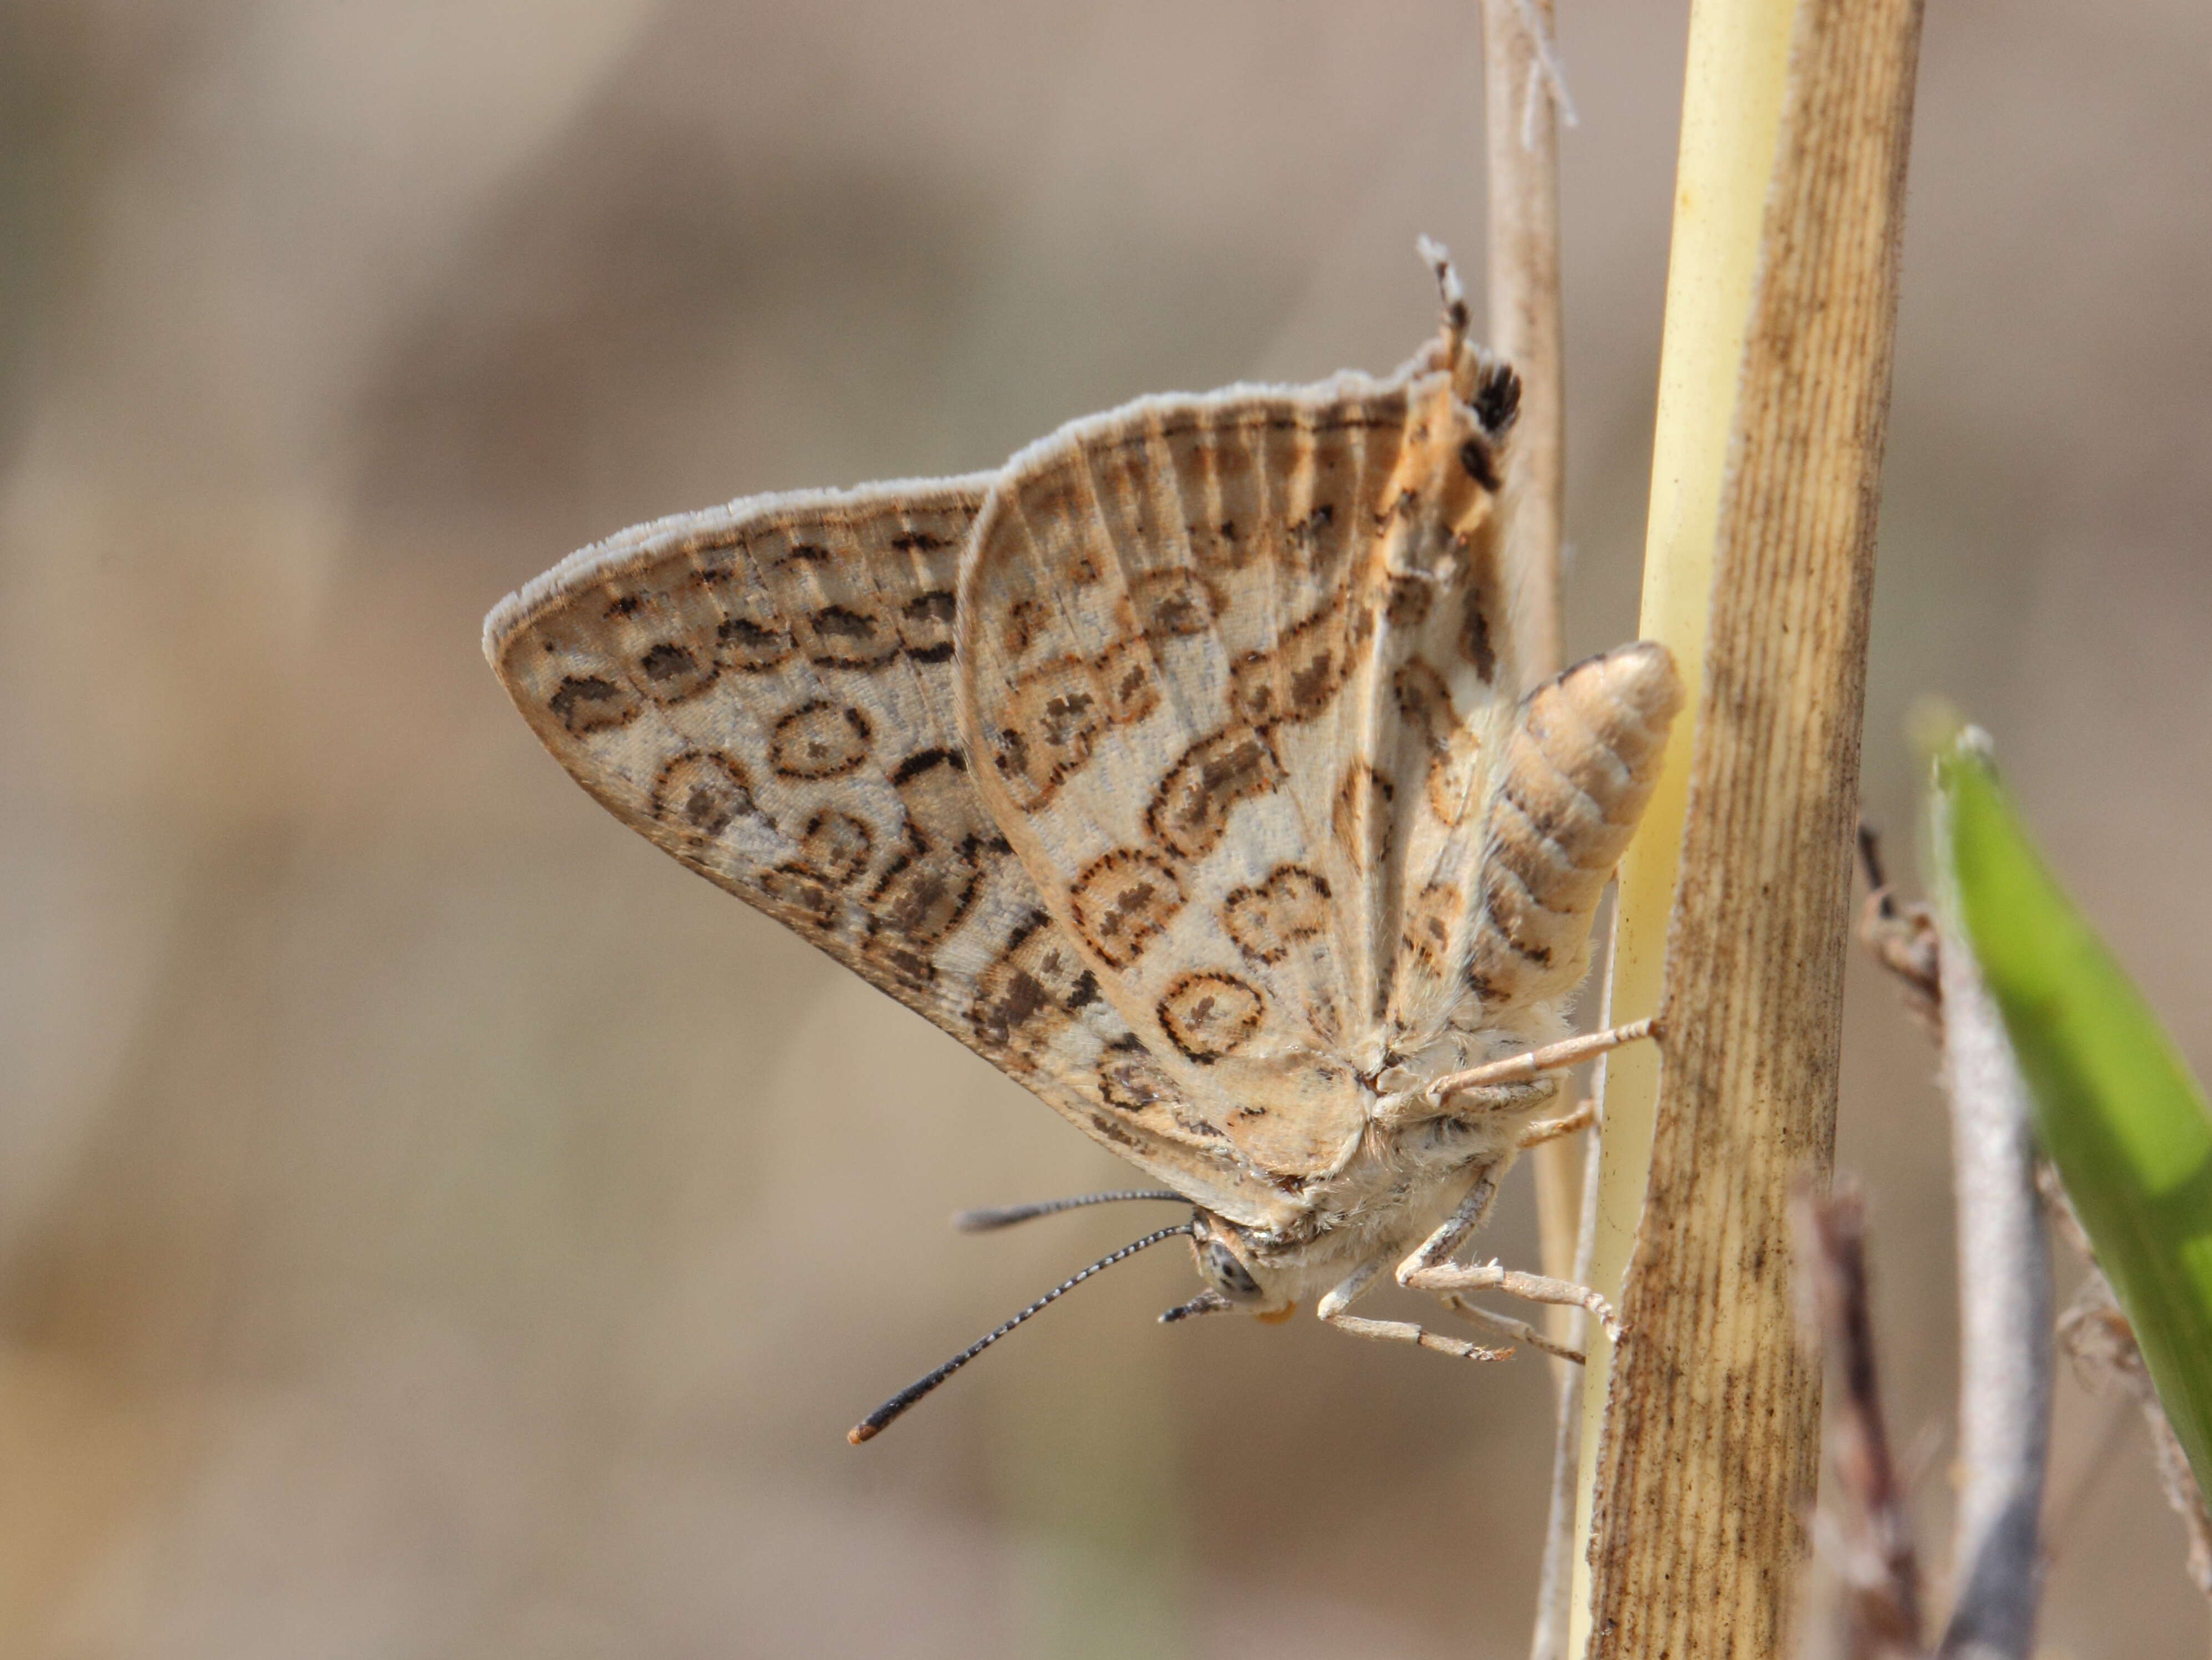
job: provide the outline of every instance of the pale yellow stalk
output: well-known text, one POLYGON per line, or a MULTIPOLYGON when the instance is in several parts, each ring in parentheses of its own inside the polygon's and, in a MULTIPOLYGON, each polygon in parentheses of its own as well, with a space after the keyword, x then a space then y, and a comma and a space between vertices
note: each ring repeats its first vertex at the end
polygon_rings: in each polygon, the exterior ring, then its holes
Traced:
MULTIPOLYGON (((1700 684, 1723 479, 1784 91, 1794 5, 1791 0, 1692 0, 1662 360, 1639 633, 1668 645, 1688 688, 1700 684)), ((1675 724, 1662 780, 1621 867, 1607 1013, 1614 1024, 1647 1018, 1659 1008, 1666 936, 1678 871, 1694 724, 1687 714, 1675 724)), ((1648 1043, 1609 1056, 1601 1080, 1604 1133, 1588 1283, 1618 1299, 1644 1199, 1650 1156, 1659 1057, 1648 1043)), ((1613 1347, 1593 1325, 1583 1384, 1570 1655, 1583 1653, 1589 1635, 1589 1582, 1586 1548, 1613 1347)))

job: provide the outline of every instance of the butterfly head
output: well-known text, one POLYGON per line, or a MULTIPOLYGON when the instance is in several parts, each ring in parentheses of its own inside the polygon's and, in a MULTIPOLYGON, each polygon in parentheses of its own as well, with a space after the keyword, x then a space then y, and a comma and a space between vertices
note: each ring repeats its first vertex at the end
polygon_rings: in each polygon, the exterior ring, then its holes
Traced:
POLYGON ((1205 1282, 1213 1307, 1225 1306, 1252 1313, 1264 1319, 1285 1317, 1294 1307, 1293 1298, 1279 1282, 1280 1276, 1263 1264, 1243 1228, 1201 1208, 1194 1213, 1191 1237, 1197 1268, 1205 1282))

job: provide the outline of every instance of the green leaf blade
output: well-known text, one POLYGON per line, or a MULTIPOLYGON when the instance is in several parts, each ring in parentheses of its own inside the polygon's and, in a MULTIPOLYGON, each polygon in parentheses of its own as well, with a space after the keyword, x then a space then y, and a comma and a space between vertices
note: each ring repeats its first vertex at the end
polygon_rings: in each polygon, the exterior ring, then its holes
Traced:
POLYGON ((2142 994, 2070 902, 2033 848, 1984 751, 1972 740, 1960 740, 1939 758, 1937 784, 1947 810, 1938 816, 1962 921, 2006 1026, 2029 1091, 2039 1140, 2057 1165, 2140 1345, 2151 1377, 2203 1490, 2212 1493, 2212 1108, 2142 994))

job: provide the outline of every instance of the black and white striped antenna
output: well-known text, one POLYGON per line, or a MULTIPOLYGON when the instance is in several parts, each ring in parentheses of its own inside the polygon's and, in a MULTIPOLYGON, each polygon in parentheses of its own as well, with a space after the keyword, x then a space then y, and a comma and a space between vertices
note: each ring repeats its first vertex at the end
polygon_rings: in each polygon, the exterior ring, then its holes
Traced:
POLYGON ((1196 1224, 1186 1222, 1155 1231, 1113 1252, 1076 1274, 957 1355, 892 1396, 848 1432, 848 1441, 856 1445, 871 1439, 975 1358, 1085 1280, 1146 1249, 1170 1237, 1191 1236, 1196 1224))

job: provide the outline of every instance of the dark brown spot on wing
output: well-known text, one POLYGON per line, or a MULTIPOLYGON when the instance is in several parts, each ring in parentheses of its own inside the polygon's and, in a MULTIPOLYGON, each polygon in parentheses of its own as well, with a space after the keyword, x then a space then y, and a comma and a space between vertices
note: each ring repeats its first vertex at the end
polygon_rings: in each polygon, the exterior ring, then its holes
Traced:
POLYGON ((953 629, 957 609, 956 596, 948 590, 934 590, 915 596, 901 608, 899 632, 907 654, 921 662, 949 661, 955 650, 953 629))
POLYGON ((993 764, 1022 806, 1032 810, 1048 800, 1064 778, 1088 761, 1096 739, 1109 723, 1090 665, 1082 659, 1068 656, 1034 669, 1016 683, 997 711, 998 729, 992 733, 993 764))
POLYGON ((1412 729, 1420 733, 1432 756, 1444 752, 1459 722, 1449 688, 1439 671, 1417 657, 1400 666, 1393 678, 1392 692, 1401 717, 1412 729))
POLYGON ((1257 963, 1272 964, 1281 961, 1295 946, 1325 934, 1329 926, 1331 891, 1325 877, 1295 865, 1278 866, 1261 885, 1234 890, 1224 903, 1222 918, 1224 927, 1239 949, 1257 963))
POLYGON ((624 726, 637 717, 642 706, 634 692, 600 677, 565 677, 548 702, 549 709, 571 734, 580 736, 624 726))
POLYGON ((873 834, 866 824, 848 813, 825 808, 815 813, 808 822, 801 836, 801 865, 827 881, 842 886, 855 879, 866 869, 873 847, 873 834))
POLYGON ((1156 1012, 1163 1030, 1182 1054, 1197 1064, 1208 1064, 1237 1050, 1259 1030, 1264 1019, 1264 1001, 1260 992, 1242 979, 1224 972, 1209 971, 1181 976, 1160 999, 1156 1012))
POLYGON ((856 769, 868 756, 872 733, 867 719, 858 708, 817 698, 796 707, 777 721, 771 736, 771 762, 779 775, 791 779, 815 780, 841 777, 856 769))
MULTIPOLYGON (((1208 572, 1221 573, 1239 569, 1250 562, 1255 550, 1249 538, 1240 536, 1238 524, 1234 520, 1225 520, 1217 524, 1193 523, 1184 526, 1194 562, 1208 572)), ((1203 468, 1189 482, 1193 489, 1204 489, 1203 468)))
POLYGON ((1421 891, 1407 917, 1402 939, 1403 949, 1432 977, 1442 978, 1449 969, 1452 932, 1464 908, 1460 888, 1449 883, 1431 883, 1421 891))
POLYGON ((1285 631, 1272 651, 1249 653, 1232 668, 1231 712, 1255 726, 1313 721, 1326 712, 1341 691, 1370 631, 1364 627, 1345 628, 1346 596, 1340 593, 1285 631))
POLYGON ((1209 583, 1196 573, 1176 566, 1139 573, 1131 583, 1128 599, 1136 630, 1153 639, 1194 635, 1209 629, 1220 609, 1220 601, 1209 583))
POLYGON ((1339 510, 1334 503, 1324 502, 1315 505, 1307 514, 1286 526, 1285 538, 1290 552, 1297 563, 1309 572, 1320 573, 1335 565, 1346 550, 1346 538, 1335 530, 1339 510))
POLYGON ((981 896, 988 860, 1009 848, 967 780, 964 757, 956 749, 939 747, 918 751, 903 759, 889 775, 905 813, 905 843, 871 894, 871 950, 887 952, 939 943, 963 921, 981 896))
POLYGON ((763 817, 754 798, 749 775, 740 762, 722 752, 695 750, 680 754, 662 768, 648 796, 648 806, 653 818, 697 843, 712 842, 738 820, 763 817))
POLYGON ((790 927, 826 932, 835 931, 842 906, 834 885, 812 871, 798 865, 787 865, 763 872, 758 879, 761 891, 778 908, 776 915, 790 927))
POLYGON ((965 757, 958 750, 948 747, 935 747, 916 751, 900 762, 889 775, 893 786, 901 786, 943 769, 964 774, 966 767, 965 757))
POLYGON ((1154 665, 1147 642, 1141 638, 1119 640, 1109 647, 1093 664, 1093 677, 1107 719, 1118 726, 1145 719, 1158 708, 1160 693, 1153 672, 1154 665))
POLYGON ((1180 1098, 1171 1081, 1147 1053, 1121 1054, 1109 1051, 1102 1059, 1098 1070, 1098 1084, 1101 1096, 1112 1108, 1135 1115, 1151 1108, 1178 1103, 1180 1098))
POLYGON ((1282 781, 1281 765, 1261 734, 1249 727, 1231 727, 1206 736, 1190 746, 1163 780, 1146 815, 1151 835, 1177 857, 1194 860, 1211 851, 1224 836, 1231 812, 1239 803, 1274 791, 1282 781))
POLYGON ((879 666, 898 654, 902 645, 897 631, 878 616, 842 603, 827 605, 799 620, 795 628, 810 661, 823 668, 868 669, 879 666))
POLYGON ((673 642, 663 642, 649 648, 639 660, 639 669, 655 700, 665 704, 678 703, 704 690, 714 683, 719 670, 712 660, 702 663, 688 648, 673 642))
POLYGON ((790 632, 744 615, 727 616, 715 629, 723 662, 744 672, 757 672, 773 669, 790 657, 795 648, 790 632))
POLYGON ((972 843, 946 848, 923 848, 904 853, 895 860, 869 896, 872 937, 886 936, 901 946, 930 947, 942 941, 963 921, 978 898, 983 877, 978 845, 972 843))
POLYGON ((1491 635, 1490 603, 1493 596, 1487 590, 1488 585, 1480 583, 1466 597, 1461 650, 1486 685, 1494 683, 1497 665, 1495 648, 1491 635))
POLYGON ((1185 903, 1182 887, 1174 870, 1162 858, 1140 849, 1124 848, 1096 858, 1079 875, 1069 893, 1075 923, 1085 945, 1102 959, 1117 969, 1132 964, 1185 903))
POLYGON ((1018 1063, 1036 1064, 1053 1040, 1097 995, 1096 980, 1066 937, 1052 926, 1045 912, 1033 910, 1011 930, 1006 945, 980 977, 969 1018, 979 1042, 993 1052, 1002 1053, 1018 1063))
POLYGON ((1010 661, 1018 661, 1050 625, 1050 611, 1043 602, 1033 597, 1020 597, 1009 602, 1001 617, 1000 632, 1002 651, 1010 661))

